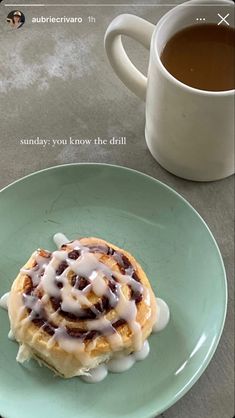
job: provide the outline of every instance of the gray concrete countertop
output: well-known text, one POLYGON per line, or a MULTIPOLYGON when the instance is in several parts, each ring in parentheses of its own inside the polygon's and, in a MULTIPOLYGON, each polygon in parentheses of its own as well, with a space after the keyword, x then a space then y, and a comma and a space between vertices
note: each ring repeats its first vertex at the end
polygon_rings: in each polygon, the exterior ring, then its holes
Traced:
MULTIPOLYGON (((144 103, 128 91, 113 73, 106 58, 103 46, 104 33, 110 21, 120 13, 133 13, 155 23, 171 6, 121 5, 116 1, 116 6, 45 7, 20 7, 26 18, 26 24, 19 30, 11 30, 4 21, 7 14, 14 8, 0 5, 0 93, 1 97, 0 112, 1 129, 0 133, 1 149, 0 188, 27 174, 43 168, 64 163, 81 162, 101 162, 122 165, 144 172, 162 181, 172 187, 189 201, 207 222, 219 245, 227 272, 229 288, 229 301, 227 319, 221 341, 213 359, 204 374, 191 390, 172 407, 160 416, 164 418, 230 418, 234 415, 233 400, 233 225, 234 180, 232 176, 222 181, 207 183, 199 183, 182 180, 166 172, 152 157, 147 148, 144 137, 144 103), (19 140, 34 138, 62 139, 71 137, 76 138, 115 137, 126 136, 127 142, 126 146, 98 145, 58 145, 54 146, 22 145, 19 140), (41 16, 82 16, 85 21, 89 15, 95 17, 95 23, 69 24, 40 24, 32 23, 32 17, 41 16)), ((148 52, 128 39, 126 45, 131 57, 141 70, 146 72, 148 52)), ((26 2, 18 1, 20 5, 26 2)), ((59 3, 51 0, 50 3, 59 3)))

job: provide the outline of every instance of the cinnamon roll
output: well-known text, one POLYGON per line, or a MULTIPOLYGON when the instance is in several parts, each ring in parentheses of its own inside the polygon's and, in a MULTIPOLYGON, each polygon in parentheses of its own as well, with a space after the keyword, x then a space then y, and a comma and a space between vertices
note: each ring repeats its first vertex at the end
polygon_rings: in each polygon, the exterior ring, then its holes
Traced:
POLYGON ((145 273, 132 255, 126 251, 104 240, 96 238, 83 238, 62 245, 59 250, 52 252, 40 249, 34 252, 13 283, 8 300, 8 309, 12 332, 20 345, 17 359, 22 362, 31 356, 51 369, 57 374, 66 378, 89 374, 90 370, 95 368, 102 363, 106 363, 117 355, 126 355, 141 350, 145 341, 150 334, 156 321, 157 310, 155 297, 145 273))

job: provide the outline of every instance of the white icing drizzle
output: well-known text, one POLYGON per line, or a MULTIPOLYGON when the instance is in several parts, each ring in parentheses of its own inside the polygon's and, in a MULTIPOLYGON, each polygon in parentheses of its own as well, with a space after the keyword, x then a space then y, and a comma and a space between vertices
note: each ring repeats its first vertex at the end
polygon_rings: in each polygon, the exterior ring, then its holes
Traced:
POLYGON ((146 340, 140 350, 128 355, 121 355, 118 353, 110 360, 107 363, 99 365, 98 367, 89 371, 89 375, 81 376, 80 377, 82 380, 88 383, 96 383, 101 381, 105 379, 109 372, 116 373, 121 373, 126 371, 130 369, 137 361, 141 361, 145 359, 148 355, 150 351, 149 342, 146 340))
POLYGON ((15 341, 15 338, 12 330, 10 329, 9 333, 8 334, 8 339, 12 341, 15 341))
POLYGON ((134 353, 135 360, 138 361, 144 360, 148 355, 150 351, 150 347, 148 341, 149 340, 145 340, 145 341, 141 350, 134 353))
POLYGON ((23 363, 31 358, 31 354, 30 349, 25 345, 23 344, 19 346, 19 348, 16 359, 19 363, 23 363))
POLYGON ((156 298, 157 306, 157 320, 153 327, 153 332, 158 332, 163 330, 167 325, 170 319, 170 311, 168 306, 165 301, 160 298, 156 298))
POLYGON ((134 364, 135 363, 135 359, 134 356, 130 355, 128 356, 124 356, 120 358, 114 358, 112 359, 107 363, 107 367, 108 371, 115 373, 120 373, 126 371, 131 368, 134 364))
POLYGON ((100 382, 105 379, 106 375, 107 377, 108 372, 106 364, 101 364, 96 368, 91 370, 89 374, 81 377, 82 380, 88 383, 96 383, 100 382))
POLYGON ((63 245, 69 242, 69 240, 64 234, 60 233, 56 233, 53 237, 53 240, 57 247, 58 248, 59 248, 63 245))
POLYGON ((11 292, 8 292, 4 294, 0 299, 0 307, 6 310, 8 309, 8 303, 9 293, 11 292))

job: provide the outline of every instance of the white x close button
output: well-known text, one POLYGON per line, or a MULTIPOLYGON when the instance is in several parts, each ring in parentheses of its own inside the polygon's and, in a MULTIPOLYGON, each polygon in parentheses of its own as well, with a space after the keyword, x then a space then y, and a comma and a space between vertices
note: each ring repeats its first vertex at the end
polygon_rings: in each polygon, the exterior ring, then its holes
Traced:
POLYGON ((224 17, 222 16, 218 13, 219 14, 217 14, 220 19, 222 19, 218 22, 218 26, 219 25, 224 22, 226 24, 229 26, 229 23, 226 19, 229 17, 230 13, 229 13, 225 16, 224 17))

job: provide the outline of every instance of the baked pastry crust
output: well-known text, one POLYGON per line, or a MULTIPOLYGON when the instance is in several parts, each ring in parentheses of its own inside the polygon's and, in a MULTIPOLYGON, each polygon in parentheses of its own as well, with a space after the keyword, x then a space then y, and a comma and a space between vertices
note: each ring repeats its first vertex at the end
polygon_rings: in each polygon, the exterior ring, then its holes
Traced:
POLYGON ((44 364, 58 374, 66 378, 88 374, 90 370, 112 358, 117 354, 126 354, 140 350, 144 342, 151 332, 157 316, 156 300, 148 279, 142 268, 130 253, 102 239, 92 237, 70 242, 53 253, 43 250, 37 250, 30 258, 14 281, 9 296, 8 309, 12 332, 21 346, 18 358, 19 362, 28 356, 33 357, 44 364))

